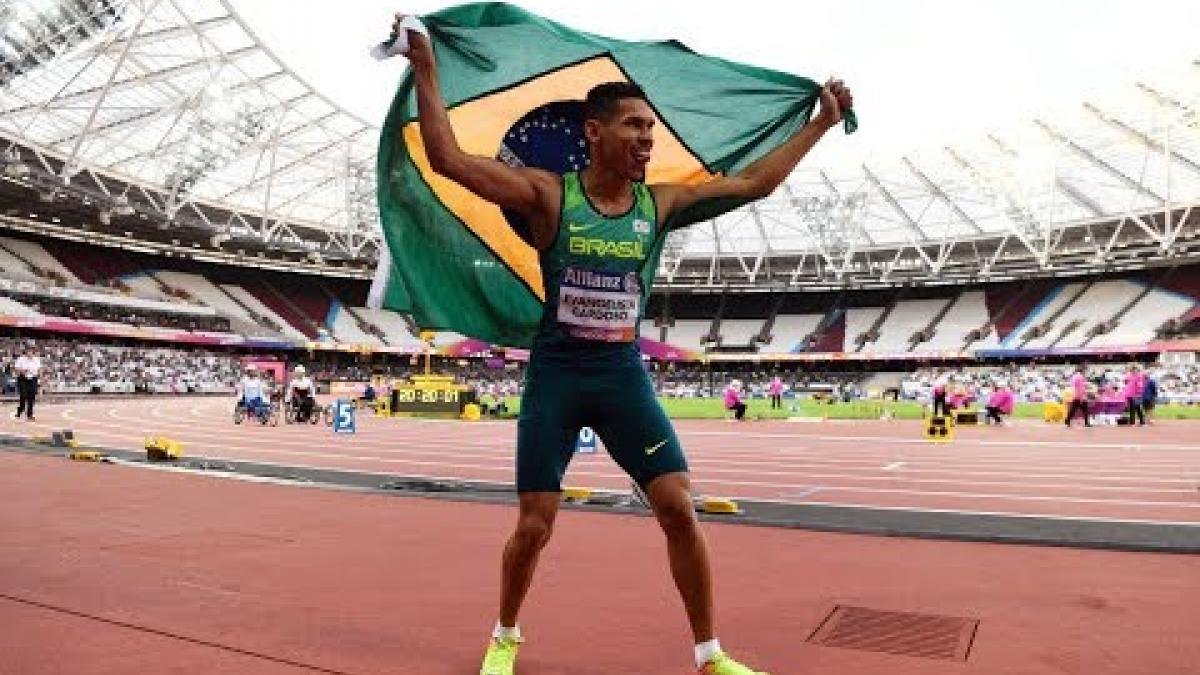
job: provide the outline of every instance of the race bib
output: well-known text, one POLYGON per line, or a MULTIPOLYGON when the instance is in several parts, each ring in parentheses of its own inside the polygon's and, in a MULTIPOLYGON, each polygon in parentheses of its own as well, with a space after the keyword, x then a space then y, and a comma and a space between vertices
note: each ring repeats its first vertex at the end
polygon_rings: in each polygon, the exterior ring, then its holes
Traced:
POLYGON ((635 339, 637 324, 640 316, 641 292, 641 279, 636 272, 619 273, 574 267, 566 267, 560 284, 557 320, 565 333, 579 339, 612 342, 630 342, 635 339))

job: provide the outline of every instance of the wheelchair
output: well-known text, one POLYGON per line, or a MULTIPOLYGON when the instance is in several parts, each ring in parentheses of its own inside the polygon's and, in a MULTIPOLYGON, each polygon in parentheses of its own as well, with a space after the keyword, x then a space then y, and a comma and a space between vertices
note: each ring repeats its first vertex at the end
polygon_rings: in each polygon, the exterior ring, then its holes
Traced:
POLYGON ((298 402, 294 399, 285 402, 284 418, 287 424, 300 424, 307 423, 315 425, 321 422, 324 412, 323 408, 313 399, 311 408, 306 419, 304 412, 298 402))
POLYGON ((233 411, 233 423, 238 426, 248 419, 257 420, 262 426, 277 426, 280 418, 280 409, 277 403, 262 403, 251 410, 244 400, 238 400, 233 411))

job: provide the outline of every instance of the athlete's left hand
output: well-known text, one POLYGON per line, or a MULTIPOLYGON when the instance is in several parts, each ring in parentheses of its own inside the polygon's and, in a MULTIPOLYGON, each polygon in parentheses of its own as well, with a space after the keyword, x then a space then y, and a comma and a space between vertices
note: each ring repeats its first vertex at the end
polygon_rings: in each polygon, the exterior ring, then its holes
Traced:
POLYGON ((850 89, 842 80, 830 78, 822 88, 820 96, 820 110, 813 122, 830 129, 841 121, 846 111, 853 107, 853 95, 850 89))

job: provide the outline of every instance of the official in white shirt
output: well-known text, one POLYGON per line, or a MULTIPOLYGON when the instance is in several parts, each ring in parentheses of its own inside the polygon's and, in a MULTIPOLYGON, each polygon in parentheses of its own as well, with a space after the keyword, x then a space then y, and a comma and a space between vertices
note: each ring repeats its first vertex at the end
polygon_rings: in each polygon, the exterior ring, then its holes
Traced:
POLYGON ((38 388, 38 380, 43 364, 31 345, 25 348, 23 355, 16 359, 14 366, 17 376, 17 386, 19 398, 19 405, 13 417, 19 419, 24 413, 29 421, 34 421, 33 410, 38 388))

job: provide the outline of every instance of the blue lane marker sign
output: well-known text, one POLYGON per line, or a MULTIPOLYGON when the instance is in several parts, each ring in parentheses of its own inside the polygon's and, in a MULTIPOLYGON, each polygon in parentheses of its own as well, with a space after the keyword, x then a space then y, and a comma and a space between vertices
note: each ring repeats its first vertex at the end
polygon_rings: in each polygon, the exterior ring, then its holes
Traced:
POLYGON ((338 399, 334 406, 334 414, 333 431, 336 433, 346 433, 351 434, 355 433, 355 407, 353 401, 342 399, 338 399))
POLYGON ((598 442, 595 432, 589 427, 582 427, 577 438, 576 452, 583 454, 596 454, 598 442))

